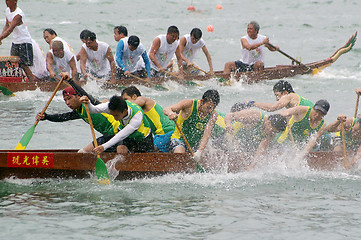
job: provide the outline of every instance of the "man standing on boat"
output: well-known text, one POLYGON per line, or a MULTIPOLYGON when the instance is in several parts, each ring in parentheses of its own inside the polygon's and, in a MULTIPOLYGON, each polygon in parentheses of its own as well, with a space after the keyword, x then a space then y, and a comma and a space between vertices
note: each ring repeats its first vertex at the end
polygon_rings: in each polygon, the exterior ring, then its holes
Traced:
POLYGON ((175 26, 170 26, 167 31, 167 34, 162 34, 157 36, 153 41, 151 48, 149 52, 149 57, 151 61, 151 73, 152 77, 158 77, 167 71, 167 68, 172 59, 175 53, 178 62, 178 66, 179 70, 178 72, 180 77, 183 77, 183 69, 182 58, 178 47, 179 41, 178 42, 179 34, 179 29, 175 26))
POLYGON ((236 61, 226 62, 224 69, 224 74, 228 74, 232 71, 237 71, 242 72, 264 70, 264 47, 266 47, 271 51, 275 51, 279 49, 278 45, 274 48, 267 44, 269 42, 269 38, 260 34, 259 33, 260 26, 257 22, 251 21, 247 27, 247 35, 241 38, 241 59, 236 61))
MULTIPOLYGON (((217 119, 218 115, 215 109, 221 100, 217 90, 207 90, 203 95, 202 100, 190 99, 186 99, 179 102, 164 109, 164 114, 169 117, 169 119, 177 122, 190 145, 190 147, 196 151, 194 157, 197 161, 201 158, 202 152, 205 148, 212 133, 213 128, 217 119)), ((185 140, 182 138, 181 133, 177 127, 171 137, 171 142, 170 149, 175 153, 182 153, 186 152, 185 140)))
POLYGON ((207 48, 203 39, 201 39, 202 35, 202 31, 198 28, 193 28, 190 33, 185 35, 180 39, 179 46, 180 53, 183 61, 183 69, 186 71, 194 66, 194 57, 201 48, 204 53, 207 59, 210 71, 209 70, 209 74, 213 75, 213 69, 212 60, 207 48))
POLYGON ((159 150, 163 152, 169 152, 170 138, 174 131, 175 127, 175 123, 168 118, 168 117, 163 114, 163 109, 158 103, 151 99, 146 97, 141 96, 140 92, 135 86, 131 86, 124 89, 122 93, 122 98, 126 100, 134 103, 138 105, 143 109, 144 113, 148 120, 153 134, 154 146, 159 150))
MULTIPOLYGON (((49 114, 45 113, 41 115, 40 113, 35 117, 39 120, 47 120, 53 122, 62 122, 79 119, 83 119, 87 123, 89 123, 87 114, 84 107, 81 102, 80 99, 81 96, 87 96, 91 103, 95 105, 102 103, 85 92, 83 88, 78 85, 70 78, 69 73, 65 72, 60 75, 73 87, 68 87, 63 90, 63 98, 66 104, 73 111, 59 114, 49 114)), ((118 132, 118 128, 120 124, 119 121, 115 120, 113 116, 109 114, 102 113, 100 114, 91 114, 92 119, 95 129, 103 135, 97 139, 98 144, 102 144, 112 137, 118 132)), ((90 152, 94 148, 92 142, 89 145, 79 150, 79 152, 90 152)), ((108 152, 116 152, 116 147, 107 149, 108 152)))
POLYGON ((116 73, 120 75, 119 77, 128 77, 132 74, 141 77, 146 77, 146 81, 150 81, 151 73, 150 61, 147 55, 146 49, 140 41, 139 37, 133 35, 128 38, 126 37, 120 40, 117 47, 116 58, 116 62, 119 69, 116 73), (146 69, 137 67, 139 61, 143 61, 146 69), (142 60, 139 58, 142 57, 142 60))
POLYGON ((20 65, 24 70, 27 76, 30 81, 34 81, 35 77, 29 67, 33 65, 33 54, 32 41, 31 36, 28 30, 24 12, 17 6, 17 0, 6 0, 7 9, 5 10, 6 20, 5 25, 2 32, 0 36, 0 44, 1 46, 1 41, 13 33, 13 38, 11 50, 11 56, 20 56, 20 65))
POLYGON ((64 46, 62 41, 57 40, 52 42, 52 49, 47 53, 46 60, 47 68, 49 72, 49 76, 50 78, 54 78, 56 76, 60 76, 61 71, 62 72, 66 72, 71 73, 73 81, 74 80, 78 80, 78 74, 76 64, 76 58, 74 54, 69 50, 67 50, 64 46))
POLYGON ((115 64, 113 55, 110 47, 107 43, 100 41, 96 40, 96 35, 94 32, 90 32, 88 36, 86 36, 86 40, 82 47, 80 51, 80 65, 81 71, 85 80, 87 80, 88 74, 89 73, 97 78, 107 78, 111 83, 115 83, 115 64))
POLYGON ((84 104, 88 104, 90 113, 104 113, 111 114, 120 124, 118 128, 118 133, 97 147, 92 150, 97 154, 99 154, 112 146, 116 146, 117 152, 123 154, 131 152, 154 152, 154 145, 150 125, 141 107, 134 103, 126 101, 122 97, 114 95, 109 102, 99 104, 94 106, 85 95, 79 99, 84 104))

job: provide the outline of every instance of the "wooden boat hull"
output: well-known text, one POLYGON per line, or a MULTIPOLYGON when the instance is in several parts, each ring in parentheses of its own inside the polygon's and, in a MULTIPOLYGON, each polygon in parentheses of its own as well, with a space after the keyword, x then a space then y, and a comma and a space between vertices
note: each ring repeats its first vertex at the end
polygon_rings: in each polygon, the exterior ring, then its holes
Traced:
MULTIPOLYGON (((28 150, 24 151, 12 150, 0 150, 0 179, 12 177, 21 178, 89 178, 94 171, 96 160, 96 156, 89 153, 77 153, 76 150, 28 150)), ((137 153, 121 155, 114 153, 103 153, 100 158, 105 162, 118 157, 121 162, 119 165, 119 174, 117 179, 122 180, 137 177, 153 176, 174 173, 192 173, 196 172, 196 165, 190 154, 156 153, 137 153)), ((343 157, 336 155, 332 152, 316 152, 308 155, 307 163, 311 169, 330 170, 343 167, 343 157)), ((228 163, 228 172, 234 172, 241 171, 238 165, 233 163, 228 163)))
MULTIPOLYGON (((150 84, 143 80, 143 81, 133 78, 118 80, 116 84, 106 84, 102 85, 103 88, 120 89, 124 87, 136 84, 137 85, 144 85, 150 87, 156 85, 160 85, 169 80, 177 82, 181 84, 187 84, 194 85, 194 81, 203 81, 215 78, 221 83, 227 80, 233 79, 237 81, 241 81, 247 83, 255 83, 260 81, 293 77, 297 75, 311 74, 330 65, 336 61, 341 55, 350 51, 356 42, 357 31, 348 41, 345 45, 340 48, 329 58, 319 61, 303 64, 308 67, 306 70, 304 66, 296 65, 278 65, 274 67, 268 67, 261 71, 244 72, 228 74, 224 74, 220 71, 215 72, 215 75, 190 75, 184 76, 184 79, 179 79, 173 76, 168 76, 157 78, 152 78, 150 84)), ((26 82, 25 80, 19 82, 19 77, 13 77, 14 81, 10 81, 12 76, 2 76, 1 74, 6 68, 6 72, 10 72, 7 70, 13 66, 8 64, 10 61, 16 64, 19 59, 12 57, 0 57, 0 86, 6 87, 8 89, 13 92, 28 90, 34 90, 38 88, 43 91, 53 91, 56 85, 56 82, 48 81, 26 82), (5 60, 6 64, 2 64, 5 60), (6 78, 11 78, 9 79, 3 79, 6 78)), ((61 89, 65 88, 66 84, 62 84, 61 89)))

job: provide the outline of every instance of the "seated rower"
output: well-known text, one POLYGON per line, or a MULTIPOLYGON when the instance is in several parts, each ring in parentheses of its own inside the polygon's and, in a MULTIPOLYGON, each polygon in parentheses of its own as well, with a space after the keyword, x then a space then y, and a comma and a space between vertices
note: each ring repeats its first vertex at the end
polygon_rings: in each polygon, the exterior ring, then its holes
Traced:
POLYGON ((162 34, 157 36, 153 41, 151 48, 149 52, 149 56, 151 68, 151 73, 152 77, 158 77, 164 74, 167 70, 167 68, 172 59, 175 53, 178 63, 179 72, 178 70, 179 77, 183 78, 182 60, 178 46, 179 42, 178 40, 179 36, 179 29, 175 26, 170 26, 167 31, 167 34, 162 34))
POLYGON ((89 74, 96 78, 102 78, 106 80, 110 80, 111 83, 115 83, 115 64, 113 55, 110 47, 107 43, 100 41, 96 40, 96 34, 93 32, 89 32, 85 37, 85 42, 82 46, 80 53, 80 68, 84 78, 86 81, 89 74))
POLYGON ((264 47, 266 47, 271 51, 275 51, 279 49, 278 45, 274 48, 269 45, 269 38, 260 34, 259 33, 260 26, 257 22, 251 21, 247 27, 247 35, 241 38, 241 55, 242 55, 240 60, 230 62, 226 62, 224 68, 224 74, 228 74, 232 71, 246 72, 247 71, 258 71, 264 69, 264 47))
POLYGON ((71 73, 73 81, 74 80, 78 80, 78 74, 76 64, 76 57, 71 51, 64 48, 63 42, 59 41, 60 40, 56 40, 52 42, 52 48, 47 54, 46 59, 46 63, 47 69, 49 72, 49 76, 50 78, 54 78, 56 76, 60 77, 60 73, 65 72, 71 73))
POLYGON ((86 96, 81 97, 80 101, 85 104, 89 104, 89 113, 104 113, 111 114, 115 120, 119 121, 118 132, 115 136, 110 137, 107 141, 95 148, 93 147, 93 151, 97 154, 99 154, 111 147, 116 145, 117 153, 124 154, 130 152, 154 152, 154 145, 150 125, 141 107, 136 104, 129 102, 118 96, 114 95, 109 102, 99 104, 94 106, 86 96))
POLYGON ((285 110, 279 111, 279 114, 283 115, 283 116, 291 118, 289 122, 291 129, 292 134, 289 135, 293 137, 295 144, 299 146, 308 142, 311 136, 311 135, 315 134, 320 131, 325 132, 326 126, 323 118, 325 117, 330 107, 330 105, 327 100, 321 100, 317 101, 313 107, 307 106, 298 106, 290 108, 285 110))
MULTIPOLYGON (((177 122, 185 136, 191 147, 195 153, 194 158, 198 161, 200 160, 202 153, 206 146, 210 137, 218 115, 215 109, 221 100, 217 90, 207 90, 203 95, 202 100, 190 99, 185 99, 175 104, 165 108, 163 112, 171 120, 177 121, 177 122)), ((187 149, 185 142, 181 135, 181 134, 177 127, 171 137, 171 150, 175 153, 184 153, 187 149)))
POLYGON ((132 102, 138 105, 143 109, 144 113, 148 120, 150 124, 151 129, 154 136, 153 138, 155 149, 164 152, 169 152, 170 138, 174 131, 175 125, 174 121, 169 120, 169 118, 163 114, 163 109, 158 103, 151 99, 146 97, 141 96, 140 92, 135 86, 131 86, 126 88, 122 91, 122 98, 130 102, 132 102))
MULTIPOLYGON (((79 119, 83 119, 87 123, 89 123, 87 114, 84 107, 81 102, 80 99, 81 96, 87 96, 94 105, 102 103, 85 92, 83 88, 78 85, 70 78, 69 73, 65 72, 60 75, 73 87, 68 87, 63 90, 63 98, 66 104, 73 111, 59 114, 38 114, 36 117, 37 120, 47 120, 53 122, 62 122, 79 119)), ((98 114, 91 114, 91 116, 95 130, 104 135, 97 139, 98 144, 102 144, 106 140, 118 133, 119 121, 115 120, 113 116, 109 114, 104 113, 98 114)), ((92 143, 87 146, 79 150, 79 152, 89 152, 94 148, 92 143)), ((116 152, 116 148, 110 148, 106 151, 112 152, 116 152)))
POLYGON ((253 160, 249 167, 253 167, 256 163, 259 158, 263 155, 274 138, 276 133, 284 131, 287 125, 286 118, 279 114, 275 114, 267 116, 258 110, 252 109, 246 109, 229 113, 225 115, 226 130, 230 137, 232 135, 231 139, 235 138, 239 144, 240 150, 244 154, 250 158, 249 152, 255 152, 253 156, 253 160), (234 125, 234 121, 238 123, 238 127, 234 125))
POLYGON ((126 37, 120 40, 117 47, 116 54, 117 73, 117 77, 121 78, 128 77, 132 74, 142 78, 146 77, 145 81, 150 81, 151 73, 150 68, 150 62, 145 48, 138 37, 133 35, 128 38, 126 37), (140 64, 139 61, 144 61, 140 64), (140 66, 144 65, 145 68, 140 66), (139 58, 142 57, 142 60, 139 58))
POLYGON ((202 35, 202 31, 198 28, 193 28, 190 33, 185 35, 180 39, 179 46, 180 53, 183 61, 183 70, 187 72, 191 72, 188 70, 191 70, 194 65, 193 61, 199 49, 202 49, 207 59, 210 71, 209 70, 209 74, 213 75, 213 69, 212 60, 207 48, 203 39, 201 39, 202 35))

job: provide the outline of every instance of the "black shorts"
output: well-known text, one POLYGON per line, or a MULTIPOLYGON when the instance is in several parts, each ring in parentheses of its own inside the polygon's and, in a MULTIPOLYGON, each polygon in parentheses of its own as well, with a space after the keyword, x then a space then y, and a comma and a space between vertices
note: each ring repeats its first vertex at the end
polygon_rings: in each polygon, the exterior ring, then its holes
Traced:
POLYGON ((33 48, 31 43, 27 43, 17 44, 12 43, 11 52, 11 56, 19 56, 20 58, 20 64, 22 64, 28 66, 32 66, 33 64, 33 48))
MULTIPOLYGON (((105 152, 117 152, 117 146, 121 145, 125 145, 129 150, 131 152, 154 152, 154 146, 152 134, 149 134, 147 137, 140 141, 137 141, 133 139, 129 138, 124 139, 124 140, 119 142, 116 144, 105 150, 105 152)), ((115 136, 104 135, 98 138, 97 139, 98 145, 101 145, 106 142, 110 140, 110 139, 115 136)))
POLYGON ((254 71, 254 67, 255 66, 246 64, 239 60, 237 60, 236 62, 235 60, 236 71, 243 72, 250 71, 254 71))

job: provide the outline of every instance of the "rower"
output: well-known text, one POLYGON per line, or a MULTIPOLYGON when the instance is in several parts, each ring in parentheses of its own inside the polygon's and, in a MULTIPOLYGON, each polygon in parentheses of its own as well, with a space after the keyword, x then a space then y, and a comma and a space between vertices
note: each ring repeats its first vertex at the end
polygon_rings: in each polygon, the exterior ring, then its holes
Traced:
POLYGON ((122 93, 122 98, 126 100, 134 103, 138 105, 143 109, 144 113, 148 120, 150 124, 151 129, 154 136, 153 138, 155 149, 164 152, 168 152, 169 150, 170 138, 174 131, 175 127, 175 123, 168 118, 168 117, 163 114, 163 109, 158 103, 151 99, 146 97, 142 96, 139 90, 135 86, 131 86, 124 89, 122 93))
POLYGON ((52 42, 52 47, 47 54, 46 59, 47 69, 49 72, 49 76, 50 78, 54 78, 56 76, 60 76, 61 71, 62 72, 70 72, 72 76, 72 79, 77 80, 78 80, 78 74, 76 64, 76 57, 71 51, 64 47, 63 42, 58 40, 56 40, 52 42))
POLYGON ((193 61, 196 54, 201 48, 207 59, 210 71, 209 70, 209 74, 213 74, 213 69, 212 60, 204 41, 201 37, 202 37, 202 31, 198 28, 193 28, 190 33, 185 35, 180 39, 179 46, 180 53, 183 61, 183 68, 186 72, 187 71, 192 68, 194 64, 193 61))
POLYGON ((236 61, 226 62, 224 69, 224 74, 228 74, 232 71, 237 71, 242 72, 264 70, 264 45, 271 51, 275 51, 279 49, 278 45, 274 48, 267 44, 269 42, 269 38, 263 35, 259 34, 260 25, 255 21, 251 21, 247 27, 247 35, 241 38, 241 59, 236 61))
MULTIPOLYGON (((285 108, 287 109, 292 107, 299 106, 308 106, 312 107, 314 104, 309 100, 295 93, 291 85, 288 81, 280 80, 274 85, 273 90, 274 94, 276 97, 276 102, 272 103, 268 103, 249 101, 244 102, 250 107, 255 107, 259 108, 268 112, 273 112, 285 108)), ((289 132, 288 127, 283 133, 279 133, 276 138, 278 143, 282 143, 286 139, 289 132)))
MULTIPOLYGON (((87 96, 94 105, 102 103, 100 101, 94 98, 86 92, 70 78, 69 73, 65 72, 60 75, 73 87, 68 87, 63 90, 63 98, 66 104, 73 111, 59 114, 38 114, 36 117, 37 120, 47 120, 53 122, 63 122, 72 120, 83 119, 87 123, 89 123, 87 114, 85 108, 81 103, 80 98, 82 96, 87 96)), ((113 116, 109 114, 102 113, 100 114, 91 114, 92 121, 95 129, 103 135, 97 139, 99 145, 107 141, 118 132, 119 122, 115 120, 113 116)), ((90 152, 94 148, 93 143, 91 143, 83 148, 78 151, 80 152, 90 152)), ((107 152, 116 152, 116 147, 111 148, 107 148, 107 152)))
POLYGON ((122 39, 128 36, 128 31, 126 27, 122 25, 114 27, 114 40, 118 42, 122 39))
POLYGON ((48 43, 49 47, 49 49, 52 49, 52 42, 55 41, 61 41, 63 43, 64 49, 71 51, 73 54, 74 52, 74 51, 71 47, 69 43, 57 35, 56 31, 51 28, 47 28, 43 30, 43 36, 44 40, 48 43))
POLYGON ((151 61, 151 73, 152 77, 158 77, 164 74, 168 66, 171 61, 174 54, 175 54, 178 62, 178 66, 179 70, 178 73, 180 77, 183 77, 182 64, 182 58, 178 47, 179 41, 178 42, 179 34, 179 29, 175 26, 170 26, 167 31, 167 34, 162 34, 157 36, 153 41, 151 48, 149 52, 149 57, 151 61))
POLYGON ((115 64, 113 55, 110 47, 107 43, 100 41, 96 40, 96 34, 93 32, 88 32, 88 35, 85 36, 85 42, 82 46, 80 53, 80 64, 81 72, 83 75, 83 79, 87 80, 89 74, 96 78, 101 78, 106 80, 110 80, 111 83, 115 83, 115 64))
POLYGON ((228 113, 225 117, 226 130, 228 135, 224 140, 230 139, 235 140, 238 142, 237 146, 242 153, 246 155, 250 153, 256 151, 253 157, 253 163, 249 164, 252 168, 257 161, 265 152, 277 133, 281 132, 285 130, 287 125, 287 122, 285 117, 279 114, 275 114, 267 116, 258 110, 252 109, 244 109, 242 110, 228 113), (234 121, 239 125, 239 127, 235 127, 234 121))
POLYGON ((150 81, 151 73, 150 68, 151 70, 149 59, 147 55, 146 49, 140 41, 139 37, 133 35, 128 38, 126 37, 120 40, 117 47, 116 57, 117 73, 117 77, 121 78, 128 77, 132 74, 138 77, 146 77, 145 81, 150 81), (144 62, 139 63, 141 56, 143 61, 144 62), (140 66, 144 64, 145 68, 140 66))
POLYGON ((154 145, 150 125, 141 107, 134 103, 124 100, 122 97, 114 95, 109 102, 99 104, 94 106, 89 100, 87 96, 82 96, 80 99, 81 102, 89 105, 89 113, 104 113, 111 114, 120 124, 118 128, 118 133, 106 142, 93 149, 96 154, 100 154, 105 150, 115 145, 117 149, 117 153, 125 154, 129 152, 154 152, 154 145))
POLYGON ((6 13, 6 18, 5 25, 2 32, 0 36, 0 45, 2 44, 2 40, 6 38, 13 32, 13 38, 11 50, 11 56, 20 56, 20 65, 24 70, 27 76, 30 81, 34 81, 35 77, 29 67, 33 65, 33 52, 31 36, 28 30, 27 24, 24 12, 17 6, 17 0, 5 0, 7 6, 6 13))
MULTIPOLYGON (((168 116, 170 120, 176 120, 184 134, 186 139, 189 143, 190 147, 195 151, 194 158, 197 162, 200 160, 202 153, 206 146, 210 137, 218 115, 215 109, 221 100, 217 90, 207 90, 203 95, 202 100, 190 99, 185 99, 171 106, 164 108, 164 114, 168 116)), ((171 137, 170 149, 175 153, 182 153, 186 152, 185 140, 181 138, 181 133, 177 127, 171 137)))

